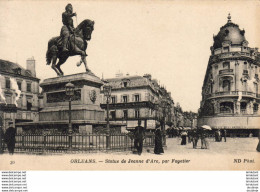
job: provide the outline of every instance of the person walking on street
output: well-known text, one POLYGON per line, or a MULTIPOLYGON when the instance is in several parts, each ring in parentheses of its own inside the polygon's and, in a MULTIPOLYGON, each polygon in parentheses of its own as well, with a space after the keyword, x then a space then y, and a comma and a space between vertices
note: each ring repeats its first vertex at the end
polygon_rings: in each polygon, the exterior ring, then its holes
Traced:
POLYGON ((8 150, 9 154, 13 155, 15 147, 15 139, 16 131, 12 124, 12 123, 8 126, 10 127, 6 130, 4 138, 5 142, 7 145, 8 150))
POLYGON ((0 127, 0 154, 2 154, 4 150, 3 147, 4 149, 4 133, 2 127, 0 127))
POLYGON ((156 127, 155 134, 155 143, 154 152, 155 154, 159 154, 164 153, 162 141, 162 133, 160 129, 160 127, 156 127))
POLYGON ((181 140, 181 145, 186 145, 187 141, 186 142, 187 138, 187 134, 186 131, 183 131, 181 134, 182 142, 181 140))
POLYGON ((259 141, 256 149, 259 153, 260 151, 260 129, 258 132, 258 139, 259 141))
POLYGON ((208 143, 207 143, 205 130, 201 130, 201 149, 207 149, 208 147, 208 143))
POLYGON ((227 133, 225 128, 222 133, 222 135, 224 138, 224 142, 226 142, 226 139, 227 133))
POLYGON ((138 126, 135 127, 134 136, 135 140, 134 138, 134 145, 137 150, 139 156, 140 155, 141 155, 143 147, 143 140, 145 137, 145 132, 144 127, 141 126, 141 120, 138 120, 138 126))
POLYGON ((192 141, 193 145, 193 148, 197 149, 195 148, 197 148, 197 144, 199 139, 199 136, 197 130, 194 130, 193 133, 192 141))

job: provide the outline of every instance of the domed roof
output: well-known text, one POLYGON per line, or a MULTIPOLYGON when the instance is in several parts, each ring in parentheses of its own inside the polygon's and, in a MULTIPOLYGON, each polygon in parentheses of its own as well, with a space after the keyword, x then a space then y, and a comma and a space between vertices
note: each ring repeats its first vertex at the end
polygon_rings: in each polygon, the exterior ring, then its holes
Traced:
POLYGON ((219 32, 216 37, 215 35, 213 38, 214 40, 214 46, 213 44, 214 49, 221 48, 224 41, 230 41, 232 45, 242 45, 243 42, 246 41, 245 36, 244 37, 245 32, 244 30, 240 30, 238 25, 231 22, 231 17, 229 13, 228 20, 227 24, 221 27, 219 32))

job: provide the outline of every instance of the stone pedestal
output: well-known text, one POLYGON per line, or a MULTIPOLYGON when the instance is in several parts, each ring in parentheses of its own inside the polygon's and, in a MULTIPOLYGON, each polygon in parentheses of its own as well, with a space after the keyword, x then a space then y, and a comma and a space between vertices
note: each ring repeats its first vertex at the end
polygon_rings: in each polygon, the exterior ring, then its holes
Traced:
POLYGON ((94 121, 96 122, 100 121, 104 121, 104 111, 100 107, 100 87, 104 84, 101 80, 92 73, 78 73, 80 74, 67 75, 67 76, 51 78, 45 79, 40 85, 43 91, 43 110, 39 114, 39 122, 54 122, 65 121, 69 119, 68 110, 69 112, 69 99, 65 91, 65 86, 69 81, 75 85, 75 93, 72 99, 72 109, 71 113, 72 115, 72 120, 94 121))

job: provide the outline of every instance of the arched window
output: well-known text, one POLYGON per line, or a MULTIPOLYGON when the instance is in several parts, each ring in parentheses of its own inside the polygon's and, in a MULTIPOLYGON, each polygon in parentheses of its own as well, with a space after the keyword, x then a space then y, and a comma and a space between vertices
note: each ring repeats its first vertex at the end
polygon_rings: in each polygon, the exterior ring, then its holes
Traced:
POLYGON ((230 80, 223 80, 223 91, 226 92, 230 91, 230 80))
POLYGON ((245 102, 241 102, 240 104, 240 108, 241 114, 246 114, 247 103, 245 102))
POLYGON ((257 103, 255 103, 253 107, 254 114, 257 114, 258 112, 259 107, 257 103))
POLYGON ((221 103, 220 104, 220 113, 233 113, 234 111, 234 107, 233 102, 223 102, 221 103))

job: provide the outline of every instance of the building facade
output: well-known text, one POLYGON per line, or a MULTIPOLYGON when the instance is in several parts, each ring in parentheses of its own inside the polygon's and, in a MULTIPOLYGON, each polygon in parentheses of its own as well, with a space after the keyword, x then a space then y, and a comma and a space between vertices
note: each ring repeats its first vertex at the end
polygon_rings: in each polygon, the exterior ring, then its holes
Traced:
POLYGON ((260 101, 259 86, 260 54, 257 48, 251 48, 247 45, 250 43, 246 40, 245 34, 245 30, 241 30, 238 25, 233 23, 231 20, 231 16, 229 14, 227 23, 221 27, 219 33, 215 36, 213 36, 214 42, 213 46, 211 48, 211 53, 202 89, 202 98, 200 110, 200 116, 198 120, 198 125, 206 124, 218 129, 227 129, 235 134, 255 132, 255 130, 260 128, 260 120, 259 105, 260 101))
MULTIPOLYGON (((165 120, 166 124, 174 124, 174 103, 169 92, 158 84, 157 80, 153 79, 150 74, 147 74, 143 76, 125 76, 119 75, 115 78, 103 80, 108 83, 106 84, 112 87, 110 102, 109 107, 109 120, 113 122, 114 121, 122 122, 127 124, 127 129, 132 129, 137 126, 138 120, 142 120, 142 125, 147 129, 155 129, 156 122, 159 122, 165 120), (160 104, 163 98, 165 100, 164 105, 160 104)), ((101 106, 103 109, 107 109, 106 101, 107 101, 103 91, 101 91, 102 102, 101 106)))
POLYGON ((27 68, 25 69, 19 65, 15 63, 3 60, 0 60, 0 121, 0 125, 5 131, 8 127, 8 123, 11 122, 15 123, 22 122, 34 121, 38 120, 38 109, 39 103, 38 99, 39 91, 39 80, 36 76, 35 67, 35 61, 33 57, 27 60, 27 68))

